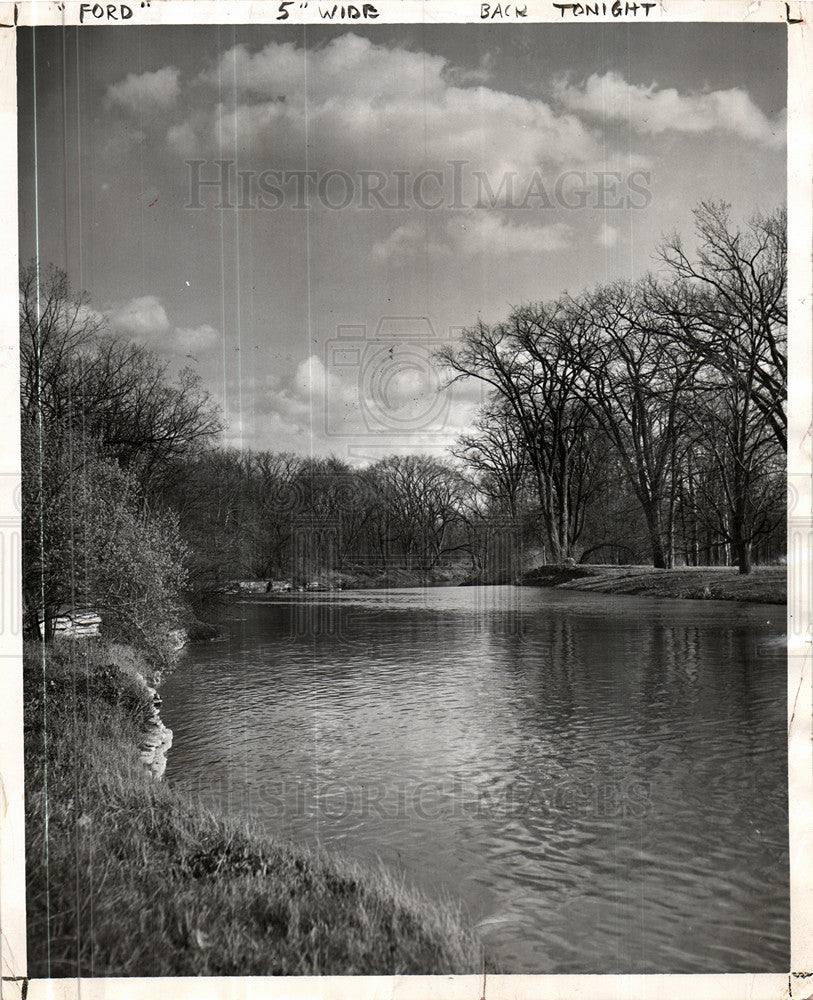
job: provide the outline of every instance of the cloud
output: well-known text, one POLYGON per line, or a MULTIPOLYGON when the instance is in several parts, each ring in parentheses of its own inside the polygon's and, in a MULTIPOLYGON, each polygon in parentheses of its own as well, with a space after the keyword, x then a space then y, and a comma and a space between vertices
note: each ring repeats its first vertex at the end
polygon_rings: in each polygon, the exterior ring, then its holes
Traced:
POLYGON ((450 257, 453 251, 450 246, 435 242, 428 237, 427 228, 417 220, 412 220, 394 229, 385 239, 373 243, 372 252, 373 260, 395 264, 407 263, 419 256, 437 258, 450 257))
POLYGON ((310 427, 313 415, 322 413, 329 397, 334 402, 351 402, 358 397, 352 386, 345 385, 340 375, 326 370, 324 362, 319 356, 314 354, 302 360, 288 377, 259 388, 256 404, 258 411, 264 414, 275 413, 286 420, 293 426, 310 427))
POLYGON ((330 442, 331 437, 357 433, 363 424, 358 407, 359 393, 358 370, 338 371, 327 369, 322 358, 312 354, 299 363, 294 371, 276 385, 260 387, 254 400, 254 408, 257 418, 256 434, 260 428, 266 441, 275 440, 277 449, 281 446, 303 448, 302 439, 307 438, 311 448, 328 453, 337 442, 330 442), (276 434, 268 433, 273 428, 276 434))
POLYGON ((489 257, 536 254, 553 252, 565 249, 572 234, 570 227, 562 223, 555 223, 544 225, 520 225, 511 223, 493 212, 475 212, 468 214, 463 221, 449 221, 448 230, 454 241, 455 254, 468 258, 476 257, 483 254, 489 257))
POLYGON ((370 40, 349 32, 338 36, 322 47, 305 49, 292 42, 273 42, 251 54, 245 44, 239 44, 224 52, 216 66, 200 75, 200 80, 219 90, 225 80, 241 95, 251 94, 261 98, 303 98, 306 78, 309 99, 318 105, 333 97, 336 107, 352 101, 387 100, 430 96, 446 88, 442 75, 447 63, 442 56, 376 44, 370 40))
MULTIPOLYGON (((456 384, 450 389, 442 389, 443 376, 431 359, 432 349, 441 342, 416 319, 394 318, 389 325, 380 325, 371 337, 327 344, 328 355, 311 354, 285 375, 278 372, 257 379, 246 373, 238 383, 229 378, 225 386, 215 379, 213 390, 228 417, 227 442, 253 447, 301 450, 352 455, 361 445, 377 449, 386 440, 386 450, 404 452, 446 447, 469 426, 478 405, 483 401, 480 383, 456 384), (338 343, 340 358, 330 348, 338 343)), ((183 368, 190 360, 207 365, 221 341, 220 331, 206 324, 196 327, 175 327, 159 297, 145 294, 108 310, 105 315, 112 333, 130 337, 183 368)))
POLYGON ((473 210, 460 217, 449 220, 438 237, 431 235, 430 229, 418 220, 412 220, 397 227, 385 238, 373 244, 371 253, 374 260, 389 264, 405 264, 427 256, 433 260, 472 260, 484 255, 492 259, 496 258, 552 252, 565 249, 572 234, 570 227, 562 223, 520 225, 512 223, 495 213, 482 210, 473 210))
POLYGON ((596 237, 596 241, 599 245, 609 249, 617 245, 619 238, 619 232, 617 228, 604 222, 599 229, 596 237))
POLYGON ((185 157, 215 158, 223 148, 234 152, 244 165, 267 169, 303 169, 307 135, 309 168, 318 171, 345 169, 419 170, 438 167, 452 159, 466 161, 474 169, 518 171, 522 175, 553 165, 599 162, 603 152, 595 134, 577 115, 556 110, 543 100, 511 94, 485 85, 490 73, 490 59, 486 56, 477 69, 459 70, 441 56, 380 44, 347 32, 319 48, 304 50, 290 42, 272 42, 253 54, 244 44, 233 47, 194 82, 209 94, 209 101, 185 120, 167 126, 167 139, 175 152, 185 157))
POLYGON ((191 328, 175 328, 169 340, 169 344, 174 351, 185 354, 200 353, 210 350, 221 342, 221 334, 217 329, 207 324, 191 328))
POLYGON ((131 73, 122 81, 108 87, 105 100, 111 105, 117 105, 133 114, 137 114, 144 109, 153 111, 157 108, 168 108, 175 104, 180 95, 179 70, 171 65, 152 72, 146 72, 139 75, 131 73))
POLYGON ((340 386, 336 377, 329 378, 323 360, 317 355, 311 355, 298 365, 292 381, 292 389, 295 397, 300 401, 311 402, 315 399, 323 399, 327 391, 339 392, 340 386))
POLYGON ((386 330, 383 340, 353 343, 358 350, 356 365, 335 365, 314 354, 301 362, 279 385, 259 387, 253 406, 256 421, 251 433, 261 442, 275 441, 275 447, 302 448, 304 440, 315 453, 357 454, 359 448, 409 452, 434 447, 445 448, 470 425, 483 396, 481 384, 458 384, 443 390, 441 373, 430 361, 431 346, 419 340, 414 346, 393 340, 394 353, 387 352, 386 330))
POLYGON ((107 314, 111 326, 116 330, 142 340, 166 335, 171 327, 165 308, 158 298, 152 295, 148 295, 131 299, 121 306, 109 310, 107 314))
POLYGON ((609 72, 603 75, 593 74, 579 86, 565 79, 556 81, 555 92, 561 104, 570 111, 580 112, 597 118, 628 121, 633 129, 640 134, 653 136, 672 131, 687 134, 701 134, 725 131, 770 147, 781 147, 785 140, 783 114, 772 121, 754 103, 747 92, 739 88, 700 93, 681 93, 673 88, 659 88, 656 82, 647 87, 627 83, 619 73, 609 72))
POLYGON ((194 355, 198 353, 204 354, 209 352, 221 342, 221 333, 207 323, 197 327, 177 327, 171 322, 161 301, 154 294, 134 298, 120 306, 109 309, 105 315, 112 331, 132 338, 162 355, 178 356, 198 360, 194 355))
POLYGON ((443 72, 444 78, 451 84, 458 86, 463 86, 488 83, 493 77, 495 60, 491 52, 484 52, 475 68, 466 68, 446 65, 443 72))

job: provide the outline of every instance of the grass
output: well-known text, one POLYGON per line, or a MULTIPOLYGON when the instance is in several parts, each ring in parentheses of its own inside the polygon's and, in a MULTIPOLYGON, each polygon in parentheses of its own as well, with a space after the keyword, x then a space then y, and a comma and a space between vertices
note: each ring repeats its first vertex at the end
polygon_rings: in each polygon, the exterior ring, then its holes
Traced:
POLYGON ((523 584, 615 594, 625 594, 687 599, 708 599, 760 603, 783 604, 787 603, 787 571, 785 566, 767 566, 754 568, 750 574, 740 575, 735 567, 685 567, 669 570, 655 569, 649 566, 577 565, 573 566, 543 566, 524 575, 523 584))
POLYGON ((334 585, 349 590, 376 589, 392 589, 443 586, 457 584, 466 579, 467 573, 465 566, 459 565, 448 565, 425 570, 417 569, 391 568, 385 571, 370 569, 350 569, 329 575, 330 582, 334 585))
POLYGON ((364 869, 351 861, 274 841, 250 826, 221 817, 149 775, 139 758, 138 742, 152 702, 138 673, 149 675, 149 666, 128 648, 67 641, 53 645, 43 664, 41 647, 33 644, 25 653, 26 819, 29 974, 33 977, 115 976, 431 974, 476 973, 483 966, 479 944, 452 903, 429 901, 385 869, 364 869))

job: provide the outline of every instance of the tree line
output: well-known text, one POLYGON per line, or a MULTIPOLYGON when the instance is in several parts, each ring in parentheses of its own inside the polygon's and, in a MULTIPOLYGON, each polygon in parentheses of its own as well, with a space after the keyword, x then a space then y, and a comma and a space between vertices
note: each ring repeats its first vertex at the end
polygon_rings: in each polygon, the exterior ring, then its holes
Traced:
POLYGON ((107 632, 165 654, 166 634, 196 599, 237 577, 306 581, 350 569, 384 571, 395 566, 427 573, 450 561, 468 564, 473 579, 513 579, 530 547, 548 562, 590 561, 636 562, 648 557, 655 566, 737 562, 741 571, 784 552, 784 474, 786 439, 786 253, 784 212, 755 217, 746 228, 733 227, 726 205, 704 204, 697 209, 697 248, 690 253, 676 235, 661 244, 661 273, 513 309, 505 321, 471 325, 457 344, 437 354, 451 381, 471 377, 487 384, 490 393, 470 432, 460 437, 447 456, 392 455, 359 469, 340 460, 266 451, 251 452, 221 447, 222 417, 196 374, 187 368, 175 376, 154 352, 106 333, 102 319, 59 269, 23 268, 20 289, 24 599, 27 634, 49 639, 55 618, 66 608, 92 606, 102 614, 107 632))
POLYGON ((288 578, 300 584, 350 566, 373 570, 399 566, 427 573, 462 543, 460 512, 471 486, 452 464, 422 455, 392 456, 359 470, 335 458, 317 459, 286 453, 240 451, 219 445, 223 420, 197 375, 187 368, 173 378, 166 363, 146 347, 110 336, 84 295, 74 293, 63 270, 30 264, 21 274, 20 294, 23 509, 23 585, 25 629, 29 637, 51 639, 56 618, 69 608, 92 607, 102 615, 106 633, 168 656, 170 630, 190 618, 190 606, 236 578, 288 578))
POLYGON ((64 271, 33 263, 22 269, 20 284, 20 324, 23 584, 24 630, 29 637, 51 639, 56 618, 67 609, 89 606, 101 614, 109 637, 130 641, 164 658, 171 649, 170 633, 184 618, 190 553, 176 513, 161 497, 172 467, 211 446, 222 429, 218 411, 190 369, 171 379, 166 363, 144 347, 108 335, 83 294, 74 295, 64 271))
POLYGON ((687 564, 735 560, 741 573, 750 573, 755 548, 781 547, 785 513, 787 274, 785 212, 757 216, 743 229, 732 226, 728 205, 707 203, 695 210, 697 247, 691 254, 676 234, 659 247, 660 273, 514 309, 506 320, 493 324, 479 322, 465 331, 461 343, 439 351, 439 359, 456 379, 478 379, 490 387, 490 402, 480 416, 476 432, 462 440, 457 454, 478 470, 492 510, 517 516, 522 506, 537 520, 553 563, 586 556, 620 543, 610 501, 614 495, 645 531, 652 565, 667 569, 679 558, 687 564))

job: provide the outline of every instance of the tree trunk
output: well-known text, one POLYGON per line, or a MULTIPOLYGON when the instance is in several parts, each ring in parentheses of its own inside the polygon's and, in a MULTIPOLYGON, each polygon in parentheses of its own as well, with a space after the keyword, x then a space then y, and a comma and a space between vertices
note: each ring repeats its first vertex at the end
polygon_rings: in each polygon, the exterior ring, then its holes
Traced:
POLYGON ((737 545, 737 556, 740 575, 746 575, 750 573, 752 569, 752 545, 750 541, 738 540, 737 545))
POLYGON ((24 630, 26 639, 30 641, 39 642, 43 642, 43 636, 38 619, 34 616, 30 616, 29 621, 28 621, 24 630))
POLYGON ((652 503, 646 507, 645 514, 650 540, 654 568, 666 569, 671 567, 671 561, 669 547, 665 532, 663 528, 661 513, 657 503, 652 503))
POLYGON ((665 569, 669 568, 666 550, 661 539, 654 537, 652 539, 652 550, 653 564, 654 568, 665 569))
POLYGON ((35 601, 31 600, 29 595, 24 586, 23 596, 25 608, 23 618, 23 628, 24 638, 30 641, 41 642, 43 637, 42 636, 40 625, 40 616, 39 609, 35 601))
POLYGON ((43 613, 43 619, 42 638, 45 643, 49 643, 53 641, 55 633, 55 623, 56 619, 49 609, 45 609, 43 613))
POLYGON ((567 544, 562 544, 555 535, 550 535, 549 540, 552 564, 560 565, 567 562, 570 554, 567 544))

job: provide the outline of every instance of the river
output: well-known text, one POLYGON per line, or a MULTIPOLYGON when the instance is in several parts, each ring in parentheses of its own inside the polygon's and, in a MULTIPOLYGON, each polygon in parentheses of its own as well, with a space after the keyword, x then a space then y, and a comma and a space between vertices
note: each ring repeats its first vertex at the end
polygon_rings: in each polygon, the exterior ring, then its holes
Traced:
POLYGON ((380 860, 429 893, 459 900, 503 973, 787 972, 789 965, 786 670, 783 641, 785 607, 613 596, 517 587, 445 588, 246 597, 221 609, 222 639, 192 645, 162 687, 164 720, 175 733, 166 778, 237 814, 251 813, 274 835, 338 850, 373 865, 380 860))

